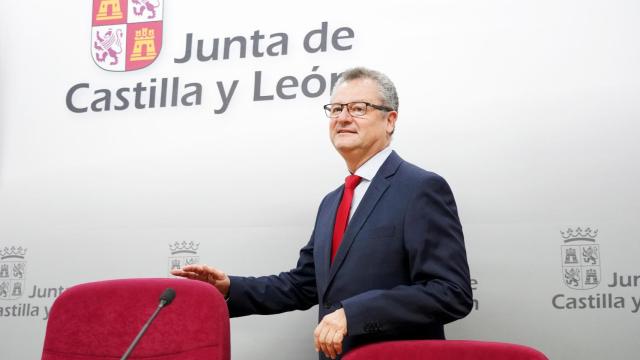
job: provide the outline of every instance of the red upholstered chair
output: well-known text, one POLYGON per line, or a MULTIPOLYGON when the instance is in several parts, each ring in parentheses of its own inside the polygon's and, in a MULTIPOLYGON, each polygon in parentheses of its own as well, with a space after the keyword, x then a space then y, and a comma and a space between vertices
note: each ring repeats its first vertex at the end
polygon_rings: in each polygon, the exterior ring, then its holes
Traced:
POLYGON ((119 359, 158 305, 160 296, 167 287, 175 289, 176 296, 172 303, 162 309, 136 347, 129 359, 161 360, 230 360, 229 318, 226 304, 220 293, 213 287, 202 282, 182 279, 125 279, 95 282, 78 285, 65 290, 56 300, 51 310, 47 326, 42 360, 74 360, 119 359))
POLYGON ((416 340, 412 341, 393 341, 377 343, 363 346, 355 349, 345 355, 342 360, 451 360, 548 360, 546 356, 537 350, 525 346, 505 343, 461 340, 416 340))

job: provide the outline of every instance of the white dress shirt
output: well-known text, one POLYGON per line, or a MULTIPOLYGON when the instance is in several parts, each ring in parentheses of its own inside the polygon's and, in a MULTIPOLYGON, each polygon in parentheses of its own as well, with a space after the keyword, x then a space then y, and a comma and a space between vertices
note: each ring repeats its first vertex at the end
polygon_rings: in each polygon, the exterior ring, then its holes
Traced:
POLYGON ((373 177, 375 176, 379 169, 386 160, 393 150, 388 146, 376 154, 368 160, 355 171, 354 175, 359 175, 362 179, 356 188, 355 188, 349 215, 349 220, 350 220, 361 201, 369 186, 373 177))

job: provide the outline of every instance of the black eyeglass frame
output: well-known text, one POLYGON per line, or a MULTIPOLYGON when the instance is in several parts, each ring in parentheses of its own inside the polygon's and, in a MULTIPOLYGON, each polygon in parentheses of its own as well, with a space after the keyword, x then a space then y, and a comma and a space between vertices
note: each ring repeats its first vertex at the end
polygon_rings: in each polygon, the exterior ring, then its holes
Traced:
MULTIPOLYGON (((373 104, 368 102, 360 101, 345 103, 332 103, 326 104, 322 107, 325 111, 325 115, 330 118, 338 117, 341 114, 345 107, 347 108, 347 112, 352 116, 363 116, 364 114, 360 115, 354 115, 350 113, 349 106, 351 104, 365 104, 366 107, 370 107, 381 111, 385 111, 390 112, 395 110, 389 107, 373 104), (330 115, 331 106, 340 105, 340 113, 334 116, 330 115)), ((369 109, 365 108, 365 115, 368 110, 369 109)))

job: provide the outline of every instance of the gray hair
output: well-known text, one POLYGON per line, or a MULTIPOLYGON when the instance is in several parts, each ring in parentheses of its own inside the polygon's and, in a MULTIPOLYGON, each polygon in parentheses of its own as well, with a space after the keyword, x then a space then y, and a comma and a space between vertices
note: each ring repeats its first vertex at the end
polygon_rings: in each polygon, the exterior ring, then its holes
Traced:
POLYGON ((380 72, 363 67, 356 67, 345 70, 332 88, 332 93, 338 86, 347 81, 366 78, 374 80, 378 85, 380 95, 385 105, 397 111, 399 108, 399 98, 395 86, 388 76, 380 72))

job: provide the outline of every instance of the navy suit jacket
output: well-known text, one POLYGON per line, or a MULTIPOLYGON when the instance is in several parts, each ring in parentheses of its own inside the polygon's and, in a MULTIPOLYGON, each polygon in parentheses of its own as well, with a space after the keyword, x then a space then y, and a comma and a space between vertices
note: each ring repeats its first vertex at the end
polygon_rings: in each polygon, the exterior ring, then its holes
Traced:
POLYGON ((454 198, 449 186, 442 177, 407 163, 393 151, 376 174, 348 225, 333 264, 330 259, 333 226, 344 185, 325 196, 319 208, 314 229, 308 244, 301 249, 296 268, 278 275, 259 277, 231 277, 228 305, 231 317, 255 314, 271 314, 298 309, 303 310, 319 303, 319 319, 341 307, 346 313, 348 332, 343 344, 344 352, 356 346, 375 341, 402 339, 444 339, 443 324, 466 316, 472 308, 472 294, 462 230, 454 198))

